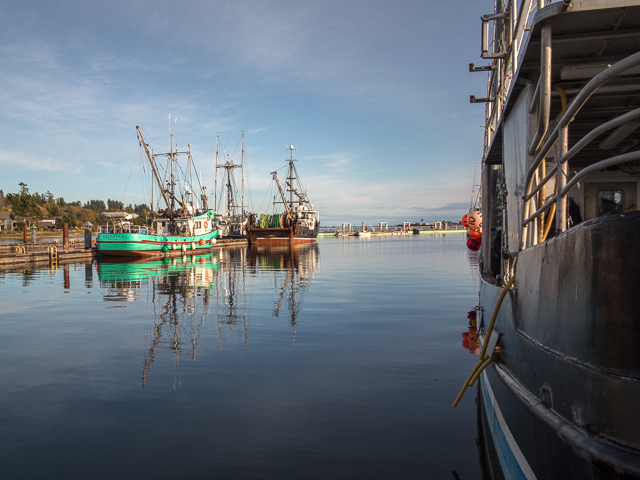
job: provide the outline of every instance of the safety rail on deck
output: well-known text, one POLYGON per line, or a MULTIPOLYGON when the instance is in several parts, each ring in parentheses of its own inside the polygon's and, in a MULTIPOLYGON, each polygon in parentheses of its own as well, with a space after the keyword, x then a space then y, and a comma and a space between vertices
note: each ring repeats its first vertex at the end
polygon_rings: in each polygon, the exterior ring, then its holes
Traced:
MULTIPOLYGON (((470 102, 475 103, 486 103, 485 110, 485 132, 484 155, 486 155, 491 145, 496 130, 502 117, 503 111, 512 81, 516 74, 521 52, 521 47, 525 41, 530 27, 528 23, 532 13, 540 10, 554 1, 548 0, 521 0, 518 10, 518 0, 510 0, 505 7, 504 11, 482 16, 482 58, 492 60, 491 65, 477 67, 473 64, 469 64, 469 71, 488 71, 487 98, 477 98, 471 95, 470 102), (489 22, 495 22, 493 30, 493 51, 489 51, 489 45, 490 31, 489 22)), ((562 0, 566 5, 570 0, 562 0)))
POLYGON ((122 233, 132 233, 145 235, 150 233, 148 227, 144 226, 134 225, 126 225, 114 227, 109 225, 100 227, 99 233, 105 234, 122 233))
MULTIPOLYGON (((545 226, 543 214, 555 205, 557 234, 563 232, 567 229, 566 212, 567 195, 581 180, 590 174, 614 166, 640 159, 640 151, 622 154, 597 162, 581 170, 567 184, 568 161, 578 153, 590 142, 602 133, 630 122, 640 117, 640 108, 632 110, 595 128, 586 135, 569 150, 568 145, 568 127, 582 107, 595 92, 606 83, 640 64, 640 51, 614 64, 591 79, 583 89, 576 95, 568 106, 563 106, 563 115, 540 149, 545 131, 539 139, 536 134, 528 152, 537 155, 527 172, 524 202, 524 219, 522 226, 521 248, 524 249, 544 241, 550 225, 550 220, 545 226), (558 151, 556 163, 548 173, 544 172, 545 158, 558 142, 558 151), (537 206, 545 201, 544 187, 555 174, 556 180, 555 194, 540 207, 537 206)), ((545 88, 548 74, 550 84, 550 74, 551 64, 543 56, 539 85, 546 93, 550 93, 550 88, 545 88)), ((543 99, 541 94, 540 107, 544 113, 549 111, 550 95, 543 99)), ((539 125, 539 130, 546 130, 544 124, 548 125, 548 115, 539 125)), ((545 49, 544 39, 541 47, 545 49)))

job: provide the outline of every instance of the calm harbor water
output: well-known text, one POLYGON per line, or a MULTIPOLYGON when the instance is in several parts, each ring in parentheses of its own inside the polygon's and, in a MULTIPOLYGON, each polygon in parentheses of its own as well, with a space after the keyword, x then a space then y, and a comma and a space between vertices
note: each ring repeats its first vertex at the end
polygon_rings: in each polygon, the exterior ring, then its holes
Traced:
POLYGON ((320 238, 317 244, 294 249, 262 250, 243 248, 216 250, 213 255, 131 263, 104 261, 45 269, 0 272, 0 323, 2 330, 0 354, 0 478, 434 478, 471 480, 481 478, 474 388, 455 410, 450 406, 477 359, 462 347, 462 332, 468 330, 467 312, 476 304, 474 257, 466 248, 463 235, 435 236, 367 238, 320 238))

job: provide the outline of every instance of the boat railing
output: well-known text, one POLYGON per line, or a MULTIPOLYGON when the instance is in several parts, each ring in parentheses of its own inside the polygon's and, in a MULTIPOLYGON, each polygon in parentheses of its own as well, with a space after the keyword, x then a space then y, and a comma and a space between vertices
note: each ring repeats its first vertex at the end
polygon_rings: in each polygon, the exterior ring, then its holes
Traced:
MULTIPOLYGON (((524 219, 522 225, 521 250, 545 241, 551 225, 550 217, 555 214, 552 210, 548 216, 542 215, 549 210, 555 209, 556 232, 561 233, 567 229, 567 195, 581 180, 593 173, 600 172, 604 169, 640 159, 640 151, 616 155, 589 165, 581 170, 567 182, 569 167, 569 161, 594 139, 603 133, 626 124, 640 118, 640 108, 637 108, 604 123, 593 129, 579 140, 570 150, 568 146, 568 129, 570 124, 589 98, 606 83, 631 69, 640 65, 640 51, 619 61, 593 77, 577 94, 567 106, 564 91, 556 86, 563 101, 563 113, 552 132, 546 138, 541 147, 535 144, 544 140, 544 135, 537 141, 537 134, 530 146, 530 154, 536 155, 526 174, 524 202, 524 219), (546 173, 546 159, 554 146, 557 150, 555 154, 556 164, 546 173), (553 179, 555 184, 554 193, 549 199, 545 194, 545 187, 553 179)), ((547 77, 546 68, 550 73, 551 63, 542 58, 540 79, 547 77)), ((550 109, 545 105, 541 116, 550 109)), ((545 123, 549 121, 547 112, 545 123)), ((541 95, 549 89, 545 88, 541 95)), ((543 34, 543 49, 545 43, 543 34)))
POLYGON ((482 24, 482 58, 492 60, 490 65, 477 67, 473 64, 469 64, 469 71, 473 72, 482 71, 488 72, 487 97, 483 98, 470 97, 471 103, 486 103, 485 110, 485 132, 484 155, 488 152, 501 119, 512 81, 516 74, 520 59, 521 47, 525 42, 529 34, 529 21, 531 14, 554 2, 548 0, 510 0, 502 11, 481 16, 482 24), (494 38, 492 44, 488 43, 490 38, 494 38))
POLYGON ((130 233, 146 235, 151 233, 148 227, 144 226, 136 225, 108 225, 100 227, 99 233, 105 234, 124 233, 130 233))
MULTIPOLYGON (((476 67, 473 63, 469 65, 469 72, 488 71, 487 96, 483 98, 470 97, 471 103, 485 103, 485 130, 484 155, 486 156, 491 146, 503 115, 506 102, 524 52, 522 46, 526 44, 531 28, 530 19, 545 7, 555 3, 562 4, 567 7, 571 4, 571 0, 509 0, 502 11, 482 16, 482 50, 481 57, 492 61, 489 65, 476 67), (494 39, 490 44, 489 38, 494 39)), ((541 77, 535 91, 534 108, 538 108, 537 104, 542 101, 547 102, 551 95, 550 74, 546 78, 541 77)), ((548 127, 548 115, 539 115, 541 122, 538 126, 532 148, 538 147, 548 127)), ((542 53, 547 52, 546 60, 550 63, 550 32, 543 32, 543 44, 548 39, 542 53)))

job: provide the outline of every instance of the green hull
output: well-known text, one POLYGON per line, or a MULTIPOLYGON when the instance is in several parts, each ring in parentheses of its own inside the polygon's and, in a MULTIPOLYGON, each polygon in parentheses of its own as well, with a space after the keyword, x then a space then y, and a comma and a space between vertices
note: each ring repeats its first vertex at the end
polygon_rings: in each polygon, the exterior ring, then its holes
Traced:
MULTIPOLYGON (((204 269, 212 274, 220 268, 216 260, 210 253, 189 258, 193 260, 185 260, 165 258, 158 260, 145 259, 136 261, 124 260, 101 260, 97 267, 98 276, 101 282, 115 285, 123 283, 140 282, 155 277, 177 275, 193 269, 204 269)), ((198 279, 202 286, 214 285, 213 279, 206 275, 201 275, 198 279)))
POLYGON ((194 252, 208 250, 215 241, 215 237, 219 234, 219 230, 214 231, 203 235, 193 236, 161 236, 130 233, 113 233, 99 234, 97 237, 97 246, 100 253, 108 255, 121 256, 168 256, 174 254, 184 253, 189 254, 194 252))

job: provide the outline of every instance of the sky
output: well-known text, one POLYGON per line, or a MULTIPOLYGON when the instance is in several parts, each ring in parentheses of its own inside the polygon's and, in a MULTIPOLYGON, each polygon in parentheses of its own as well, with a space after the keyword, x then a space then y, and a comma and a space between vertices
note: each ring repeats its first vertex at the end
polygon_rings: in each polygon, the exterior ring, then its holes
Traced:
POLYGON ((480 64, 480 15, 493 11, 493 1, 397 1, 359 0, 285 1, 145 0, 81 1, 38 0, 0 3, 0 190, 18 193, 20 181, 26 183, 31 193, 48 191, 69 201, 111 198, 129 204, 149 203, 149 174, 135 133, 138 124, 156 152, 168 147, 170 130, 180 151, 190 143, 194 160, 209 191, 213 191, 217 133, 224 153, 239 161, 241 132, 245 131, 245 195, 251 211, 265 210, 265 196, 270 188, 271 172, 285 165, 288 143, 296 145, 297 169, 323 225, 411 221, 457 220, 469 210, 475 167, 480 165, 483 139, 484 105, 469 103, 469 95, 485 96, 486 73, 468 73, 468 63, 480 64))

